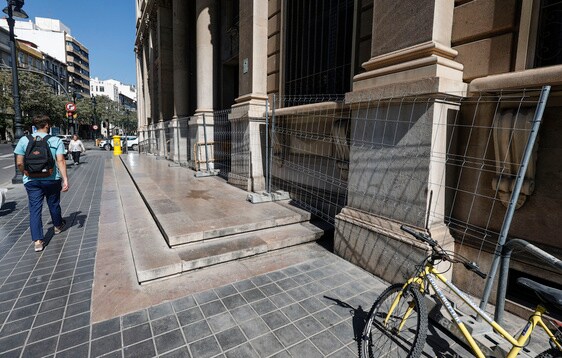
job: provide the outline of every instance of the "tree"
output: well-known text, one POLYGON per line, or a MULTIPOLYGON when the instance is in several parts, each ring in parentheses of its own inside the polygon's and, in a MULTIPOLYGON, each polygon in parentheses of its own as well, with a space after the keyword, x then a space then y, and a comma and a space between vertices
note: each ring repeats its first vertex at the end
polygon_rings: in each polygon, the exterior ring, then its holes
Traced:
MULTIPOLYGON (((40 74, 27 72, 19 70, 19 90, 24 130, 30 130, 32 125, 32 119, 35 115, 42 114, 48 115, 55 126, 60 126, 64 123, 65 115, 65 110, 64 105, 67 98, 53 93, 52 88, 47 85, 40 74)), ((2 70, 0 74, 0 129, 11 127, 13 122, 13 107, 12 84, 11 70, 2 70)))

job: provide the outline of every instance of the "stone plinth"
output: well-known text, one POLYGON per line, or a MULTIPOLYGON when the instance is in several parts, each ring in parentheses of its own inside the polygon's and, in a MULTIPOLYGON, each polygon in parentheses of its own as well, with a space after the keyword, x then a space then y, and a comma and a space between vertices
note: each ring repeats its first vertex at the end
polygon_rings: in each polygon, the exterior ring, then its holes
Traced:
POLYGON ((445 207, 445 155, 447 148, 447 122, 459 111, 454 105, 435 100, 435 96, 465 96, 467 86, 463 82, 463 66, 454 60, 458 53, 451 46, 451 37, 454 2, 441 0, 424 0, 412 2, 393 2, 374 0, 371 58, 362 65, 366 71, 354 77, 353 91, 346 95, 346 104, 352 104, 348 196, 347 205, 336 218, 335 253, 389 281, 402 281, 425 256, 425 247, 399 228, 402 223, 429 232, 446 247, 453 248, 453 240, 443 223, 445 207))

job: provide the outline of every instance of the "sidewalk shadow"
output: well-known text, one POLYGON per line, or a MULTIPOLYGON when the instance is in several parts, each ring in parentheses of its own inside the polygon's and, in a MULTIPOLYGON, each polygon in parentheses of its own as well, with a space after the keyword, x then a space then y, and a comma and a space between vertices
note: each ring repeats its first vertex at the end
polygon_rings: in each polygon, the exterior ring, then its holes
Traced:
MULTIPOLYGON (((426 348, 422 354, 425 357, 433 357, 426 352, 428 345, 433 352, 435 357, 446 358, 461 358, 462 356, 457 353, 453 347, 451 347, 450 342, 440 336, 437 328, 433 324, 428 324, 428 335, 426 341, 426 348)), ((368 316, 368 312, 364 311, 360 305, 356 308, 347 303, 335 298, 324 296, 322 297, 333 301, 338 306, 350 309, 352 316, 352 323, 354 334, 354 339, 357 343, 358 350, 361 350, 361 346, 363 337, 363 332, 368 316)), ((447 334, 446 332, 442 331, 442 334, 447 334)))
MULTIPOLYGON (((75 212, 70 214, 62 219, 66 221, 67 225, 63 232, 68 231, 72 227, 76 226, 81 229, 85 224, 87 216, 80 211, 75 212)), ((45 247, 49 245, 49 243, 53 238, 55 236, 53 227, 51 227, 47 232, 44 237, 45 247)), ((53 226, 52 220, 48 224, 53 226)))
POLYGON ((364 311, 360 304, 357 308, 356 308, 347 303, 340 300, 336 298, 329 297, 324 295, 323 297, 334 302, 338 306, 349 309, 352 314, 352 323, 354 338, 358 345, 358 349, 362 348, 361 347, 363 330, 368 316, 368 312, 364 311))
POLYGON ((0 217, 8 215, 13 212, 14 212, 17 206, 17 202, 13 201, 15 202, 6 202, 0 209, 0 217))

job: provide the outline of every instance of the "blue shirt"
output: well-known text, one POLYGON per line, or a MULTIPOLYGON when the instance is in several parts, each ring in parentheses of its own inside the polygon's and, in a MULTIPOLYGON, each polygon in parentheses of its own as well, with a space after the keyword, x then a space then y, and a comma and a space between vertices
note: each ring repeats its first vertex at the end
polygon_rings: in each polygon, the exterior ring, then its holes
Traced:
MULTIPOLYGON (((65 149, 64 145, 61 139, 55 136, 51 136, 48 141, 49 146, 52 154, 56 162, 56 155, 60 154, 64 156, 65 149)), ((55 164, 53 175, 43 178, 30 178, 24 174, 23 177, 23 183, 25 184, 31 180, 60 180, 61 178, 60 173, 57 166, 55 164)), ((29 142, 27 136, 22 136, 19 140, 14 151, 15 154, 25 156, 26 149, 29 142)), ((39 132, 35 132, 32 136, 34 137, 39 136, 43 138, 47 135, 47 133, 39 132)))

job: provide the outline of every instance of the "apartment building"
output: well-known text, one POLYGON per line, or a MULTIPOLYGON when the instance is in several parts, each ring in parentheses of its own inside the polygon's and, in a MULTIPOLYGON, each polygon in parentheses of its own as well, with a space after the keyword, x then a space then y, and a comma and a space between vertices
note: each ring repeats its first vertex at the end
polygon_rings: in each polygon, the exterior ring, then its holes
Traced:
POLYGON ((66 33, 66 60, 69 77, 69 86, 71 91, 88 96, 90 95, 90 83, 89 60, 89 50, 75 38, 66 33))
MULTIPOLYGON (((68 90, 89 96, 89 80, 90 76, 89 71, 89 51, 79 40, 72 36, 70 28, 59 20, 50 18, 36 17, 34 23, 32 20, 22 21, 16 21, 14 30, 18 39, 30 42, 36 45, 38 50, 53 59, 61 63, 65 64, 68 78, 64 78, 64 83, 68 86, 68 90)), ((0 19, 0 28, 9 29, 5 19, 0 19)), ((50 64, 52 68, 52 60, 50 64)))

